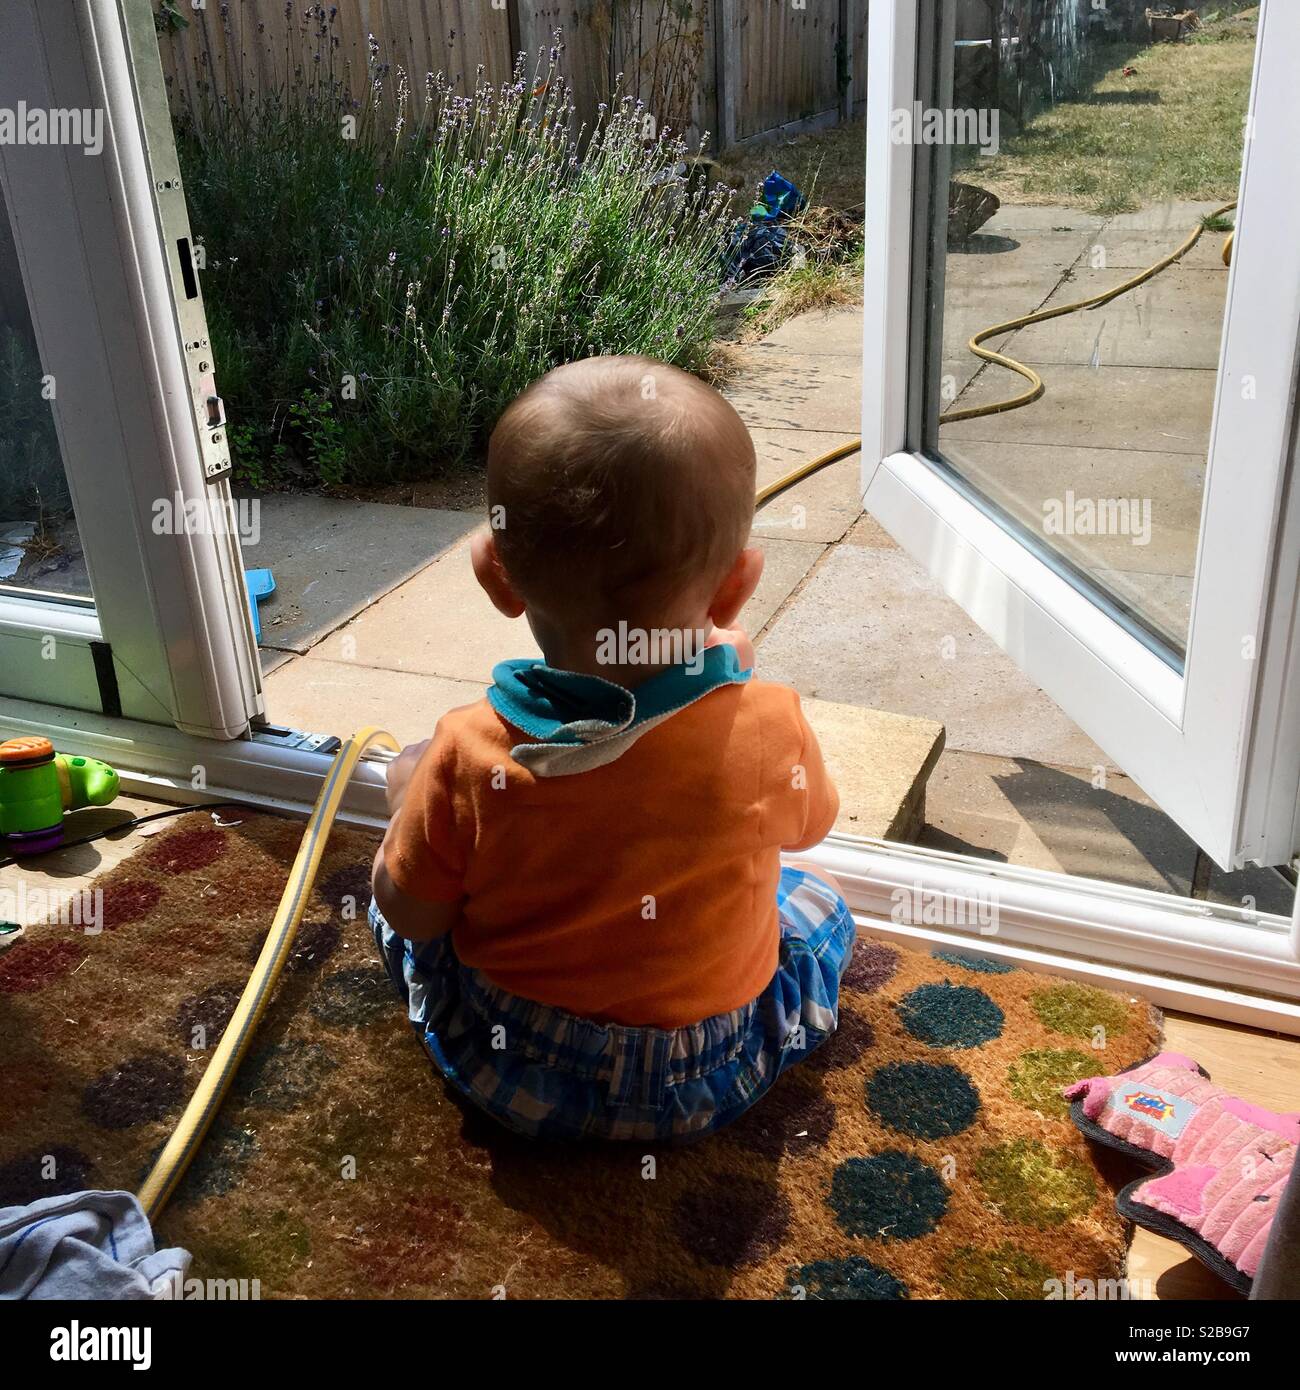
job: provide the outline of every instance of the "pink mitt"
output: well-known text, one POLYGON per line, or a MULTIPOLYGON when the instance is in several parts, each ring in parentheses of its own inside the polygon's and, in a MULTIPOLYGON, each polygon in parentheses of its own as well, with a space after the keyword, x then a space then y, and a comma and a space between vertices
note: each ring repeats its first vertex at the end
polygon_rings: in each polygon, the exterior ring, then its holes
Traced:
POLYGON ((1124 1186, 1116 1199, 1120 1212, 1136 1222, 1178 1241, 1239 1292, 1248 1292, 1300 1143, 1300 1114, 1277 1114, 1237 1098, 1215 1085, 1193 1060, 1180 1054, 1164 1052, 1117 1075, 1088 1078, 1065 1088, 1073 1120, 1086 1135, 1160 1171, 1124 1186))

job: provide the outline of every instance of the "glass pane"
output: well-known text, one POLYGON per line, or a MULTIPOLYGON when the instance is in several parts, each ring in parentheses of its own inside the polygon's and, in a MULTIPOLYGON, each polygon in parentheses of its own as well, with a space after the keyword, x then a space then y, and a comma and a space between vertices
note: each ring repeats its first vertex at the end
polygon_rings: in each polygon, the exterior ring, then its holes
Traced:
POLYGON ((1228 267, 1259 7, 1223 4, 1199 20, 1148 14, 1148 7, 1080 5, 1076 0, 1009 0, 987 4, 953 0, 952 27, 929 55, 941 114, 929 160, 931 218, 923 442, 1042 552, 1096 592, 1176 666, 1184 656, 1228 275, 1228 267))
POLYGON ((43 373, 2 189, 0 192, 0 588, 68 598, 89 598, 91 592, 71 502, 50 402, 58 384, 43 373))

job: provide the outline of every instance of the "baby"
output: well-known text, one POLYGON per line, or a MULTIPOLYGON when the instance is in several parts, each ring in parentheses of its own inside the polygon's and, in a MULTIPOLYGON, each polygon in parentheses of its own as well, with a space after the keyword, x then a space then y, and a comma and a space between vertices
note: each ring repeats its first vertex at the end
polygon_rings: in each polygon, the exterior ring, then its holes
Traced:
POLYGON ((753 678, 754 648, 735 622, 762 574, 762 553, 747 546, 754 508, 755 451, 743 422, 719 394, 685 372, 643 357, 598 357, 560 367, 535 382, 506 409, 489 442, 489 527, 471 543, 476 579, 502 614, 526 617, 545 658, 500 663, 485 698, 443 716, 431 740, 404 750, 388 772, 391 823, 374 863, 371 921, 390 975, 435 1063, 456 1090, 510 1128, 534 1136, 661 1139, 702 1134, 730 1123, 837 1028, 839 981, 851 955, 855 929, 846 905, 828 881, 780 862, 780 852, 813 846, 831 830, 839 802, 794 691, 753 678))

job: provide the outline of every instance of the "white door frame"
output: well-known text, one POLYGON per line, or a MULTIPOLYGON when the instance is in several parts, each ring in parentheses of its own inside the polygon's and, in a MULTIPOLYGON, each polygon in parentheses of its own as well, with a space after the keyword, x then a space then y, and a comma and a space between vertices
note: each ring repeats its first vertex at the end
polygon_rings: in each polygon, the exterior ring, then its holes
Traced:
POLYGON ((1251 136, 1247 139, 1184 674, 1137 636, 1078 582, 1023 543, 970 488, 921 452, 921 413, 917 382, 925 325, 925 201, 912 195, 924 178, 925 147, 891 142, 891 112, 935 103, 917 66, 918 40, 934 34, 941 8, 951 17, 950 0, 876 0, 870 11, 867 182, 871 215, 866 257, 862 492, 864 504, 965 610, 1196 842, 1224 867, 1286 863, 1299 848, 1295 802, 1300 781, 1300 645, 1295 582, 1300 490, 1288 486, 1297 462, 1293 407, 1300 364, 1300 180, 1294 177, 1294 152, 1300 141, 1300 107, 1295 103, 1294 70, 1300 58, 1300 5, 1264 0, 1257 46, 1251 136), (1253 399, 1243 399, 1246 379, 1253 382, 1253 399))
POLYGON ((229 515, 228 461, 223 430, 205 429, 209 348, 200 294, 186 297, 178 244, 190 236, 148 0, 71 0, 67 3, 8 0, 0 8, 0 91, 7 106, 103 113, 104 151, 89 156, 80 145, 0 145, 0 172, 44 371, 56 383, 53 411, 95 603, 44 601, 0 592, 0 692, 181 727, 218 738, 242 737, 263 706, 237 538, 228 527, 182 529, 176 497, 204 504, 190 516, 229 515))

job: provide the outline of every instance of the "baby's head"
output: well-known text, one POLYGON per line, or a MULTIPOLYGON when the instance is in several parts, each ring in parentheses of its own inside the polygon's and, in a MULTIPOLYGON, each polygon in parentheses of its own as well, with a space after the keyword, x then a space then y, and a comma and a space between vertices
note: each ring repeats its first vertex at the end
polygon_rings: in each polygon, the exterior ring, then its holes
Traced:
POLYGON ((489 531, 476 540, 473 562, 480 581, 498 608, 514 617, 525 611, 549 661, 582 670, 599 631, 619 628, 680 631, 730 626, 758 581, 762 554, 745 548, 754 512, 755 450, 736 411, 715 390, 677 368, 643 357, 611 356, 586 359, 555 369, 532 384, 506 409, 490 439, 488 462, 489 531))

